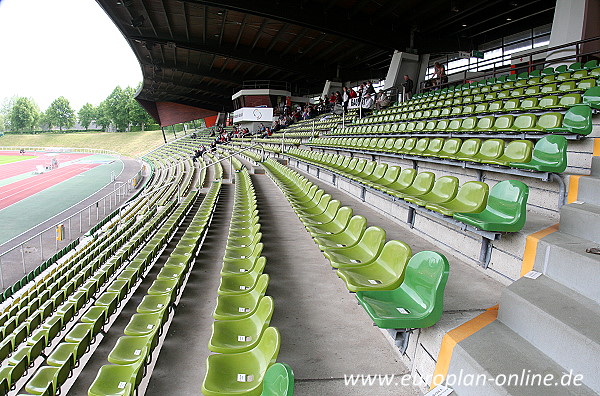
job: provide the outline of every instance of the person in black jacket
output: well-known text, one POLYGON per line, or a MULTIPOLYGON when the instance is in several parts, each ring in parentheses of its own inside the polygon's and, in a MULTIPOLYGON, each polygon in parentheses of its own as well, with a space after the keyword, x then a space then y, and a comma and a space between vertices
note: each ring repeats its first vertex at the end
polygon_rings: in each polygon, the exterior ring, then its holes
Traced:
POLYGON ((402 85, 404 89, 404 94, 403 101, 406 101, 411 99, 413 92, 414 86, 413 79, 412 81, 408 75, 404 75, 404 80, 405 80, 402 84, 402 85))

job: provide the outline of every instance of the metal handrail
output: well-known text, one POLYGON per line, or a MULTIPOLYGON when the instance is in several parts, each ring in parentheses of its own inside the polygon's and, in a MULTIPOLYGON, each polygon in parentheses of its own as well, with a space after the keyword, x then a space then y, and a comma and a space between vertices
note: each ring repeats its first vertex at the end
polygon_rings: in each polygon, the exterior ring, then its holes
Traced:
MULTIPOLYGON (((581 58, 590 55, 598 54, 600 51, 593 51, 582 53, 580 49, 581 44, 600 40, 600 36, 589 38, 562 44, 557 46, 545 48, 530 52, 521 58, 529 58, 527 66, 530 70, 536 66, 544 64, 554 64, 559 62, 581 58), (535 55, 552 52, 569 47, 575 47, 575 54, 551 59, 545 59, 535 62, 532 60, 535 55)), ((507 56, 511 56, 514 54, 508 54, 485 60, 486 63, 482 66, 477 66, 478 68, 493 65, 491 69, 476 73, 481 73, 476 79, 484 79, 516 70, 509 65, 496 68, 495 64, 499 62, 505 62, 507 56)), ((434 85, 427 90, 438 89, 455 85, 461 81, 460 80, 434 85)), ((464 73, 463 84, 469 79, 465 76, 470 70, 462 71, 451 74, 447 74, 447 76, 464 73)), ((419 88, 421 92, 424 92, 424 87, 425 81, 422 81, 419 88)))
POLYGON ((235 152, 214 162, 204 166, 198 170, 201 171, 209 167, 210 166, 214 165, 234 156, 235 155, 240 153, 251 149, 259 145, 262 151, 261 157, 261 161, 264 161, 266 157, 265 155, 265 151, 264 146, 260 143, 256 143, 251 146, 245 148, 241 150, 235 152))

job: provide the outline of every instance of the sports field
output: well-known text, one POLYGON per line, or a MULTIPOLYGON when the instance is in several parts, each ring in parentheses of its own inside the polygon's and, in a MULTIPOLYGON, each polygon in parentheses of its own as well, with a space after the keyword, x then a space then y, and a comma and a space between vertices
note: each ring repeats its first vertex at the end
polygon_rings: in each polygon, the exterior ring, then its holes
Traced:
MULTIPOLYGON (((0 163, 0 227, 0 245, 40 223, 47 220, 98 191, 112 181, 112 176, 120 174, 123 169, 123 162, 113 157, 95 154, 36 152, 36 156, 19 156, 23 161, 7 163, 0 163), (52 161, 56 159, 57 167, 51 168, 52 161)), ((0 152, 0 161, 6 157, 16 157, 12 152, 0 152)))
POLYGON ((31 159, 36 158, 35 156, 21 155, 4 155, 0 156, 0 165, 16 162, 31 159))

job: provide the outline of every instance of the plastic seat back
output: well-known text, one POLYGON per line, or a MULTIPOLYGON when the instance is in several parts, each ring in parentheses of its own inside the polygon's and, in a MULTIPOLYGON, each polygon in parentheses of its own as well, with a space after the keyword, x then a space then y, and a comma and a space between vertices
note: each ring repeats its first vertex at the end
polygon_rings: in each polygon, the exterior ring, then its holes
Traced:
POLYGON ((514 180, 508 180, 497 183, 490 191, 486 210, 507 219, 511 219, 512 227, 514 227, 513 232, 521 230, 525 223, 526 217, 526 207, 529 190, 527 185, 520 181, 514 180))
POLYGON ((535 126, 537 119, 537 117, 533 114, 521 114, 515 119, 513 125, 513 129, 518 130, 516 131, 525 130, 530 130, 535 126))
POLYGON ((462 144, 460 149, 456 155, 455 158, 463 160, 474 160, 476 155, 479 151, 481 146, 481 139, 475 138, 466 139, 462 144))
POLYGON ((429 144, 430 139, 428 138, 422 138, 417 141, 417 142, 415 146, 410 152, 410 154, 415 155, 422 155, 423 152, 425 152, 429 144))
POLYGON ((507 162, 518 162, 525 163, 530 161, 532 157, 533 143, 529 140, 515 140, 508 143, 505 148, 502 157, 503 160, 507 162))
POLYGON ((503 115, 496 118, 493 126, 492 130, 509 131, 513 130, 513 128, 514 116, 509 114, 510 115, 503 115))
POLYGON ((553 112, 551 113, 546 113, 541 115, 538 119, 536 126, 542 132, 548 129, 553 128, 560 127, 561 123, 563 119, 563 115, 561 113, 553 112))
POLYGON ((414 255, 408 262, 405 273, 404 281, 400 288, 404 290, 407 296, 411 296, 426 310, 425 323, 420 323, 418 327, 429 327, 436 323, 440 319, 443 309, 443 302, 444 292, 449 273, 449 264, 445 256, 439 253, 431 251, 421 251, 414 255))
POLYGON ((562 127, 568 129, 569 132, 584 135, 589 135, 592 131, 592 113, 591 108, 587 105, 577 105, 572 107, 565 113, 562 127))
POLYGON ((498 158, 503 155, 504 151, 504 141, 501 139, 487 139, 482 143, 478 153, 476 153, 475 158, 481 160, 479 161, 485 162, 485 160, 498 158))
POLYGON ((431 190, 427 195, 427 198, 431 199, 438 203, 443 202, 447 202, 453 199, 456 195, 458 191, 459 187, 459 179, 453 176, 442 176, 436 180, 431 190))
POLYGON ((263 380, 263 388, 261 396, 293 396, 294 392, 294 374, 290 366, 284 363, 274 363, 267 371, 263 380))
POLYGON ((417 138, 408 138, 404 143, 404 144, 402 148, 401 153, 407 153, 413 150, 417 142, 417 138))
POLYGON ((406 168, 401 171, 397 179, 393 183, 388 186, 391 188, 400 191, 409 187, 413 182, 416 176, 416 170, 411 168, 406 168))
POLYGON ((549 95, 551 96, 546 96, 540 99, 538 104, 540 105, 538 106, 544 109, 549 109, 554 108, 558 106, 559 101, 558 97, 554 95, 549 95))
POLYGON ((596 109, 600 109, 600 87, 597 86, 589 89, 584 92, 582 100, 585 105, 586 104, 591 107, 596 109))
POLYGON ((427 148, 423 153, 423 155, 428 156, 437 156, 437 155, 441 150, 443 146, 445 141, 444 138, 433 138, 435 139, 431 139, 427 148))
POLYGON ((388 185, 394 182, 398 177, 400 173, 401 169, 399 166, 389 166, 386 171, 385 175, 384 176, 380 182, 380 184, 385 185, 383 186, 388 185))
POLYGON ((510 99, 505 102, 504 101, 503 111, 507 112, 511 112, 519 108, 519 99, 518 99, 512 98, 514 99, 510 99))
POLYGON ((538 98, 532 97, 530 98, 526 98, 522 100, 519 109, 527 111, 534 108, 538 108, 538 98))
POLYGON ((537 142, 534 147, 531 161, 522 164, 516 163, 511 163, 511 166, 519 168, 530 169, 547 172, 563 173, 567 166, 567 141, 564 136, 556 135, 550 135, 544 137, 537 142))
POLYGON ((470 213, 476 213, 481 212, 486 206, 489 191, 489 187, 486 183, 475 181, 470 181, 463 184, 460 188, 454 200, 466 206, 471 208, 470 213))
POLYGON ((440 158, 453 158, 460 149, 462 143, 461 139, 457 138, 451 138, 446 140, 442 148, 439 153, 440 158))
POLYGON ((484 116, 486 117, 482 117, 478 120, 476 130, 481 131, 490 131, 495 120, 495 117, 491 116, 484 116))

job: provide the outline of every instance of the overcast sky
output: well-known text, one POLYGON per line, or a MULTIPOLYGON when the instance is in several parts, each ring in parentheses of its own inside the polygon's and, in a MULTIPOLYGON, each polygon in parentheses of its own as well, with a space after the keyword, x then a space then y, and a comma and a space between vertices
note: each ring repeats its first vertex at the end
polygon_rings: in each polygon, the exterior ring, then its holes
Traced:
POLYGON ((142 79, 140 67, 130 47, 120 32, 94 0, 0 0, 0 103, 6 98, 15 95, 32 97, 43 112, 58 96, 65 96, 76 111, 87 102, 97 105, 108 96, 117 85, 135 87, 142 79))

